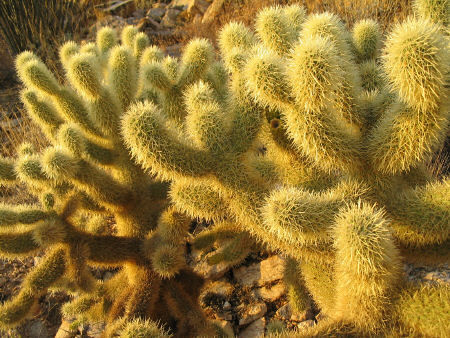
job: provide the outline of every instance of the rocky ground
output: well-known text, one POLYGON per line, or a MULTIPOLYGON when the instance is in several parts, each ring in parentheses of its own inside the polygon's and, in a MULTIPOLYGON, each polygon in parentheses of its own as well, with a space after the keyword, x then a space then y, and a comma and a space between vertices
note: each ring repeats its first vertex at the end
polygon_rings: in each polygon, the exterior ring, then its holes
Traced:
MULTIPOLYGON (((208 280, 201 294, 200 302, 209 318, 220 321, 221 325, 231 334, 241 337, 249 338, 263 335, 269 323, 275 320, 282 322, 288 328, 302 328, 315 325, 323 317, 315 307, 304 313, 294 313, 287 302, 286 290, 282 281, 284 257, 273 253, 261 252, 251 254, 241 265, 231 268, 223 264, 211 266, 205 261, 210 254, 192 251, 187 258, 190 266, 208 280)), ((119 30, 129 24, 135 25, 150 36, 152 43, 160 46, 167 53, 173 56, 179 56, 184 40, 182 25, 189 22, 206 24, 213 21, 223 8, 225 0, 174 0, 169 3, 155 3, 151 9, 134 11, 131 16, 125 17, 118 15, 120 6, 108 12, 106 16, 87 29, 85 41, 89 41, 93 39, 97 30, 104 26, 112 26, 119 30)), ((40 309, 33 318, 17 329, 2 334, 7 337, 56 337, 60 338, 79 337, 99 337, 104 327, 103 323, 87 326, 74 327, 70 319, 62 319, 59 311, 61 304, 70 299, 66 294, 56 293, 40 298, 40 309)), ((18 292, 21 281, 39 260, 40 256, 21 260, 0 260, 0 301, 5 301, 18 292)), ((407 264, 403 267, 406 278, 413 282, 444 283, 450 284, 450 267, 446 265, 432 267, 407 264)), ((0 83, 2 90, 0 97, 0 105, 3 110, 10 111, 17 102, 17 85, 11 72, 12 60, 6 56, 0 55, 0 59, 9 61, 9 66, 4 66, 6 62, 0 63, 0 83), (12 85, 5 85, 6 81, 12 85)), ((115 270, 95 270, 94 274, 99 279, 107 280, 113 276, 115 270)))

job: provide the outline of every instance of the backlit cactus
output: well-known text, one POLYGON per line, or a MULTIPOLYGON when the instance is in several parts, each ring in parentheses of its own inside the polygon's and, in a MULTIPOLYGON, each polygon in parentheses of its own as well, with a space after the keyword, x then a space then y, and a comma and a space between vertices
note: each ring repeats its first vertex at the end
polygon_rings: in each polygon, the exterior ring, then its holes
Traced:
MULTIPOLYGON (((40 296, 50 289, 63 289, 75 297, 63 307, 63 314, 84 321, 106 321, 108 335, 117 334, 122 337, 149 336, 168 336, 167 330, 181 337, 188 335, 206 335, 219 330, 205 319, 196 300, 203 279, 188 270, 185 261, 185 244, 191 219, 167 204, 168 184, 156 180, 134 163, 122 140, 120 122, 126 111, 137 104, 150 105, 148 100, 160 100, 154 95, 158 82, 148 80, 149 67, 158 67, 163 55, 157 47, 149 45, 147 36, 130 26, 122 31, 122 44, 118 44, 115 32, 107 27, 98 32, 96 42, 80 46, 74 42, 68 42, 60 49, 60 59, 65 70, 68 85, 61 85, 34 53, 25 52, 18 56, 16 64, 19 76, 25 86, 22 99, 30 116, 40 127, 52 145, 38 153, 28 143, 19 147, 17 158, 0 158, 0 183, 5 186, 24 182, 41 203, 33 205, 0 205, 0 256, 10 258, 28 256, 40 251, 47 253, 44 259, 26 278, 18 295, 0 305, 0 329, 16 325, 32 313, 40 296), (104 282, 97 280, 90 271, 89 266, 114 267, 120 269, 113 278, 104 282), (107 215, 114 216, 115 224, 114 229, 107 225, 107 215), (158 327, 154 322, 158 322, 166 328, 158 327)), ((211 47, 206 40, 197 40, 188 45, 181 68, 182 78, 175 85, 170 77, 165 78, 173 96, 181 99, 184 88, 201 78, 215 79, 217 73, 211 63, 211 47)), ((182 107, 172 103, 172 113, 181 112, 182 107)))
POLYGON ((401 279, 402 260, 437 262, 448 260, 450 227, 449 178, 435 179, 425 165, 445 140, 450 122, 448 77, 450 60, 445 17, 438 1, 416 1, 417 15, 393 27, 383 47, 380 29, 373 20, 357 22, 350 33, 337 16, 327 13, 306 15, 302 6, 268 7, 257 16, 254 32, 240 23, 227 24, 218 35, 222 61, 216 61, 213 46, 201 38, 189 42, 180 59, 166 57, 132 26, 124 28, 120 46, 114 32, 107 28, 100 30, 96 42, 80 46, 68 42, 59 53, 70 87, 61 85, 37 57, 27 51, 17 58, 18 73, 27 88, 21 96, 31 116, 41 127, 53 145, 39 154, 26 144, 19 149, 17 159, 0 158, 0 184, 26 183, 42 205, 0 206, 0 253, 6 257, 28 256, 45 248, 48 257, 30 274, 18 296, 2 305, 0 319, 3 327, 14 325, 27 316, 38 296, 50 288, 66 289, 78 297, 63 307, 64 314, 90 321, 107 320, 106 334, 123 336, 167 334, 148 320, 157 320, 170 326, 179 337, 223 335, 207 320, 196 302, 203 280, 185 267, 184 254, 190 219, 198 217, 215 223, 190 241, 195 249, 207 250, 218 244, 218 250, 207 259, 210 264, 224 262, 232 266, 243 260, 254 247, 254 241, 288 255, 284 278, 294 311, 307 311, 313 299, 328 319, 298 335, 308 336, 389 334, 397 330, 438 336, 447 333, 446 320, 424 325, 414 308, 439 305, 444 313, 448 312, 448 289, 413 288, 401 279), (95 280, 87 265, 118 267, 122 269, 106 283, 95 280), (101 215, 114 214, 117 232, 109 234, 101 215), (173 204, 167 207, 166 194, 173 204))
MULTIPOLYGON (((199 78, 183 81, 183 60, 174 81, 187 86, 176 110, 170 98, 174 90, 163 62, 157 61, 145 69, 145 76, 156 90, 158 101, 134 104, 122 120, 122 134, 134 158, 146 169, 160 177, 171 181, 170 196, 175 208, 192 216, 213 220, 218 228, 226 220, 229 231, 245 232, 274 250, 280 250, 293 260, 285 278, 295 308, 304 309, 308 301, 299 299, 305 287, 329 319, 308 332, 312 335, 339 334, 365 335, 391 331, 397 324, 408 331, 415 323, 407 311, 403 313, 401 323, 387 320, 400 315, 397 305, 407 300, 399 296, 405 288, 401 276, 401 259, 437 262, 445 261, 449 256, 450 211, 448 178, 434 179, 425 166, 433 154, 444 142, 450 121, 448 80, 450 51, 441 18, 430 21, 421 8, 418 15, 394 26, 382 47, 381 31, 375 21, 365 20, 357 23, 351 34, 337 16, 329 13, 306 15, 300 6, 265 8, 256 18, 255 33, 240 23, 229 23, 219 33, 219 44, 224 66, 230 75, 226 86, 219 86, 200 68, 199 78), (298 284, 292 276, 294 270, 298 275, 298 284)), ((205 232, 196 245, 210 246, 212 233, 205 232)), ((445 332, 445 325, 440 324, 435 332, 445 332)), ((199 62, 208 57, 205 52, 199 62)))

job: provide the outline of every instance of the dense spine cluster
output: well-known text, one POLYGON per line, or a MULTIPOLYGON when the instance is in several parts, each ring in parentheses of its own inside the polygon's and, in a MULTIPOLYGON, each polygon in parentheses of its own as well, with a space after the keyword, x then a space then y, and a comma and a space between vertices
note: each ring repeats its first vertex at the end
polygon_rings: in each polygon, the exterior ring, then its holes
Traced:
MULTIPOLYGON (((60 59, 66 74, 67 84, 62 86, 37 56, 30 52, 19 54, 16 63, 19 76, 25 86, 21 97, 30 116, 40 127, 52 145, 39 153, 29 144, 20 145, 16 158, 0 158, 0 183, 5 186, 23 182, 40 201, 33 205, 0 205, 0 256, 8 258, 28 256, 40 251, 46 251, 46 257, 26 278, 18 295, 0 305, 0 329, 14 326, 31 314, 40 296, 50 289, 63 289, 75 297, 63 307, 63 314, 69 318, 77 317, 81 321, 104 321, 108 323, 106 335, 134 336, 134 332, 155 335, 167 335, 167 329, 183 338, 186 334, 216 334, 216 328, 205 319, 196 300, 203 280, 187 269, 185 261, 185 242, 191 219, 167 204, 168 184, 156 180, 134 163, 121 137, 121 121, 126 111, 140 102, 160 102, 147 78, 148 70, 160 65, 159 60, 168 67, 177 66, 171 58, 165 58, 157 47, 149 45, 148 37, 130 26, 123 29, 120 44, 113 29, 104 28, 99 31, 95 42, 80 46, 72 41, 67 43, 60 49, 60 59), (112 279, 105 282, 95 279, 91 272, 90 266, 120 268, 112 279), (107 224, 109 216, 114 216, 114 228, 107 224), (158 327, 155 322, 165 325, 165 330, 158 327)), ((188 45, 182 64, 183 79, 175 85, 170 84, 171 95, 180 99, 185 88, 208 73, 213 76, 218 74, 208 62, 211 57, 211 46, 205 40, 196 40, 188 45)), ((182 107, 173 101, 171 113, 181 115, 182 107)))
POLYGON ((61 48, 60 57, 67 74, 68 86, 62 86, 35 55, 27 51, 17 58, 18 73, 26 88, 21 96, 29 113, 53 145, 39 154, 28 144, 20 146, 17 159, 0 158, 0 184, 25 183, 41 203, 21 206, 0 205, 0 254, 4 257, 26 256, 45 249, 48 256, 27 278, 20 294, 0 307, 0 324, 7 328, 25 318, 40 295, 50 288, 65 289, 78 297, 63 307, 64 314, 90 321, 107 320, 106 335, 167 335, 150 320, 159 320, 180 336, 211 336, 225 334, 206 320, 196 301, 203 281, 185 267, 184 251, 191 218, 205 219, 213 224, 191 241, 194 248, 206 251, 219 242, 221 247, 207 259, 210 264, 238 264, 259 243, 287 255, 284 279, 293 310, 305 311, 313 300, 328 319, 298 335, 307 336, 410 333, 443 337, 448 330, 448 287, 417 287, 402 280, 401 263, 410 259, 435 263, 449 260, 450 180, 433 177, 425 165, 447 137, 450 119, 449 87, 448 6, 447 0, 415 2, 416 15, 394 26, 383 45, 379 25, 371 20, 359 21, 350 32, 337 16, 330 13, 308 14, 298 5, 264 8, 256 18, 254 32, 241 23, 229 23, 221 30, 218 41, 222 61, 215 61, 214 48, 204 39, 190 41, 179 60, 165 55, 132 26, 123 29, 119 46, 112 29, 100 29, 96 42, 80 46, 70 41, 61 48), (92 277, 89 264, 122 268, 110 281, 101 282, 92 277), (116 232, 110 234, 104 215, 114 215, 116 232), (430 320, 428 308, 439 312, 439 320, 430 320))
MULTIPOLYGON (((450 121, 448 79, 450 60, 445 12, 438 8, 427 10, 441 2, 416 2, 416 16, 394 26, 383 46, 380 28, 375 21, 365 20, 357 22, 350 33, 336 15, 328 13, 306 15, 304 9, 296 5, 266 8, 257 15, 254 32, 240 23, 229 23, 220 32, 219 45, 224 67, 230 75, 226 86, 219 87, 207 78, 191 84, 184 92, 184 112, 181 120, 165 108, 168 103, 135 105, 123 119, 122 132, 132 154, 143 167, 171 182, 170 195, 176 209, 190 215, 214 221, 219 232, 225 220, 228 229, 249 234, 272 249, 281 251, 290 257, 285 279, 294 308, 305 310, 309 293, 329 319, 308 334, 354 333, 359 334, 387 332, 397 325, 405 332, 418 332, 422 334, 444 334, 445 326, 441 321, 437 328, 417 324, 407 308, 420 300, 420 292, 408 293, 409 286, 401 278, 401 262, 411 256, 420 261, 442 262, 449 258, 450 207, 448 203, 450 194, 448 178, 434 179, 425 165, 444 142, 450 121)), ((146 73, 162 99, 168 99, 171 88, 161 84, 162 70, 154 66, 146 73)), ((431 306, 443 301, 441 291, 433 294, 431 306)), ((199 242, 200 247, 212 241, 209 230, 199 242)))

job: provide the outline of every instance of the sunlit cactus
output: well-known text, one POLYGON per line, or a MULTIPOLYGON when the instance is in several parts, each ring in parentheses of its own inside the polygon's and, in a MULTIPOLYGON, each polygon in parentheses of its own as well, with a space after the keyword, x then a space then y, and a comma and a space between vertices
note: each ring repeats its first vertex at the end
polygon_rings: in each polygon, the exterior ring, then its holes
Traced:
MULTIPOLYGON (((18 75, 26 87, 22 93, 22 99, 32 120, 41 128, 52 145, 38 152, 27 142, 19 147, 17 158, 0 158, 0 182, 1 186, 24 183, 40 202, 32 205, 16 205, 0 204, 0 256, 10 258, 29 256, 42 251, 46 252, 44 259, 26 278, 18 295, 0 305, 0 329, 15 326, 32 314, 40 297, 49 289, 68 291, 75 298, 63 307, 63 315, 83 321, 106 321, 106 333, 123 337, 176 335, 180 337, 212 334, 219 329, 207 321, 200 309, 197 298, 203 280, 188 269, 185 260, 185 248, 191 217, 167 205, 168 184, 158 181, 135 164, 122 139, 120 121, 131 107, 150 104, 148 100, 164 102, 164 96, 157 93, 155 81, 149 81, 149 68, 163 62, 163 53, 155 46, 149 46, 149 38, 132 26, 123 29, 119 45, 114 29, 104 28, 97 33, 96 43, 81 45, 69 41, 60 49, 60 57, 67 79, 67 85, 61 84, 38 57, 30 52, 21 53, 16 60, 18 75), (113 278, 103 283, 91 274, 90 266, 114 267, 119 270, 113 278), (108 226, 107 216, 114 216, 115 227, 108 226)), ((198 40, 187 47, 181 67, 173 60, 180 73, 168 75, 169 97, 177 96, 180 101, 184 90, 200 78, 216 89, 220 69, 212 63, 212 49, 205 40, 198 40), (179 80, 177 85, 171 80, 174 76, 179 80)), ((183 108, 166 101, 176 111, 181 112, 183 108)))
MULTIPOLYGON (((345 334, 360 336, 393 332, 399 323, 387 319, 399 317, 399 296, 404 290, 400 268, 402 260, 442 262, 449 258, 450 212, 448 178, 436 179, 425 167, 435 151, 443 144, 450 123, 448 78, 449 54, 448 42, 442 20, 429 20, 424 13, 395 25, 384 39, 376 21, 366 20, 357 23, 350 32, 338 17, 330 13, 306 15, 299 6, 279 7, 264 8, 255 19, 255 32, 239 23, 229 23, 220 31, 218 43, 224 67, 230 73, 226 86, 217 87, 199 63, 184 57, 178 66, 179 75, 171 79, 161 61, 155 61, 142 71, 161 100, 134 104, 122 120, 122 133, 130 151, 141 166, 157 176, 171 181, 170 198, 178 211, 214 222, 214 227, 200 234, 194 245, 201 249, 210 247, 215 237, 241 233, 289 256, 291 266, 285 277, 292 303, 299 310, 307 307, 309 293, 328 319, 309 331, 310 335, 345 334), (185 63, 198 63, 199 76, 184 82, 185 63), (178 101, 170 99, 175 89, 178 101), (182 84, 184 97, 178 94, 182 84)), ((187 48, 190 57, 208 58, 204 41, 197 41, 187 48), (191 53, 189 48, 199 48, 199 52, 191 53)), ((414 321, 402 320, 402 330, 413 329, 414 321)), ((440 322, 431 332, 445 332, 445 325, 440 322)), ((229 251, 229 257, 242 257, 229 251)))

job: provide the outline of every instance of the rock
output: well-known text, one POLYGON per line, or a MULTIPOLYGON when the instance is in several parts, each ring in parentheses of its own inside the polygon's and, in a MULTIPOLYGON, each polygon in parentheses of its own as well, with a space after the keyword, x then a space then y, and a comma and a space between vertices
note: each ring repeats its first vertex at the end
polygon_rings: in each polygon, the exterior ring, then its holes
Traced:
POLYGON ((303 311, 299 313, 294 312, 289 303, 288 303, 278 309, 276 313, 276 316, 284 320, 288 320, 292 321, 301 322, 312 318, 312 313, 310 309, 303 311))
POLYGON ((157 2, 153 4, 152 7, 153 8, 166 8, 167 6, 167 4, 161 2, 157 2))
POLYGON ((100 323, 90 324, 87 330, 87 336, 91 338, 101 338, 105 330, 106 324, 103 322, 98 322, 100 323))
POLYGON ((293 312, 290 318, 291 321, 302 322, 310 319, 313 317, 310 309, 298 313, 294 312, 293 312))
POLYGON ((232 314, 230 313, 215 313, 215 318, 221 320, 231 321, 232 319, 232 314))
POLYGON ((253 291, 254 296, 258 297, 270 302, 274 301, 278 299, 285 294, 286 290, 284 284, 280 283, 276 284, 271 287, 265 287, 259 288, 253 291))
POLYGON ((149 17, 144 17, 146 18, 142 18, 137 25, 137 29, 141 31, 148 27, 149 27, 154 30, 158 30, 161 29, 161 25, 156 21, 152 19, 149 17))
POLYGON ((256 338, 263 337, 266 323, 265 318, 261 318, 255 321, 250 325, 239 333, 238 337, 241 338, 256 338))
POLYGON ((160 22, 163 17, 164 16, 166 11, 165 8, 157 7, 159 8, 153 8, 149 10, 146 14, 146 16, 158 22, 160 22))
POLYGON ((209 292, 220 295, 226 298, 230 296, 231 296, 232 293, 234 289, 233 285, 231 283, 221 280, 219 281, 212 282, 204 286, 208 293, 209 292))
POLYGON ((315 317, 317 321, 321 321, 327 318, 327 316, 322 312, 320 312, 320 313, 315 316, 317 317, 315 317))
POLYGON ((133 17, 139 19, 144 17, 145 15, 145 11, 143 9, 139 9, 135 11, 132 14, 133 17))
POLYGON ((51 337, 46 327, 42 321, 40 320, 36 320, 32 322, 28 329, 28 332, 31 337, 49 338, 51 337))
POLYGON ((287 303, 281 307, 276 311, 276 315, 277 317, 285 320, 289 320, 291 318, 292 314, 292 309, 289 303, 287 303))
POLYGON ((178 16, 181 12, 180 10, 172 8, 169 8, 166 12, 164 16, 161 21, 161 25, 162 25, 165 27, 172 28, 176 26, 176 20, 178 16))
POLYGON ((72 330, 71 331, 70 326, 72 322, 73 321, 69 320, 63 319, 61 324, 55 336, 55 338, 70 338, 75 337, 76 333, 78 333, 74 330, 72 330))
POLYGON ((234 337, 234 333, 233 328, 230 322, 223 320, 219 320, 215 323, 230 337, 234 337))
POLYGON ((182 10, 187 10, 188 7, 191 1, 192 0, 172 0, 170 4, 168 6, 169 8, 173 8, 178 9, 184 11, 182 10))
POLYGON ((208 24, 212 22, 221 11, 225 2, 225 0, 214 0, 210 6, 208 8, 204 14, 202 21, 203 24, 208 24))
POLYGON ((7 279, 5 277, 1 276, 0 277, 0 287, 4 285, 7 281, 7 279))
POLYGON ((243 266, 233 270, 234 275, 237 280, 241 285, 250 287, 256 284, 261 286, 267 283, 282 279, 283 275, 284 265, 284 259, 277 255, 270 257, 267 259, 258 263, 253 264, 247 267, 243 266))
POLYGON ((171 56, 173 57, 177 57, 181 55, 181 51, 182 47, 183 47, 181 43, 180 43, 169 46, 166 46, 165 49, 166 53, 171 56))
POLYGON ((207 10, 210 5, 207 1, 203 0, 191 0, 188 5, 187 12, 188 16, 192 18, 193 17, 197 14, 204 14, 207 10))
POLYGON ((230 310, 231 308, 231 304, 227 301, 226 300, 223 306, 223 310, 230 310))
POLYGON ((216 281, 214 282, 210 282, 206 284, 201 293, 199 298, 203 306, 209 306, 213 305, 216 309, 219 308, 223 308, 224 310, 225 303, 228 303, 229 308, 231 308, 231 304, 226 300, 230 300, 232 293, 234 289, 233 285, 225 281, 216 281))
POLYGON ((105 273, 103 277, 103 281, 107 281, 113 277, 115 275, 112 272, 109 271, 105 272, 105 273))
POLYGON ((308 320, 300 322, 297 326, 300 330, 306 328, 314 326, 315 324, 314 320, 308 320))
MULTIPOLYGON (((205 278, 208 279, 216 280, 220 278, 229 270, 229 266, 223 262, 213 265, 209 265, 207 262, 207 258, 215 253, 212 252, 204 256, 201 251, 193 250, 191 255, 194 261, 190 264, 193 270, 205 278)), ((166 51, 171 55, 170 51, 166 47, 166 51)))
POLYGON ((246 325, 264 316, 267 311, 267 307, 265 303, 257 303, 255 304, 249 305, 239 321, 239 325, 242 326, 246 325))

